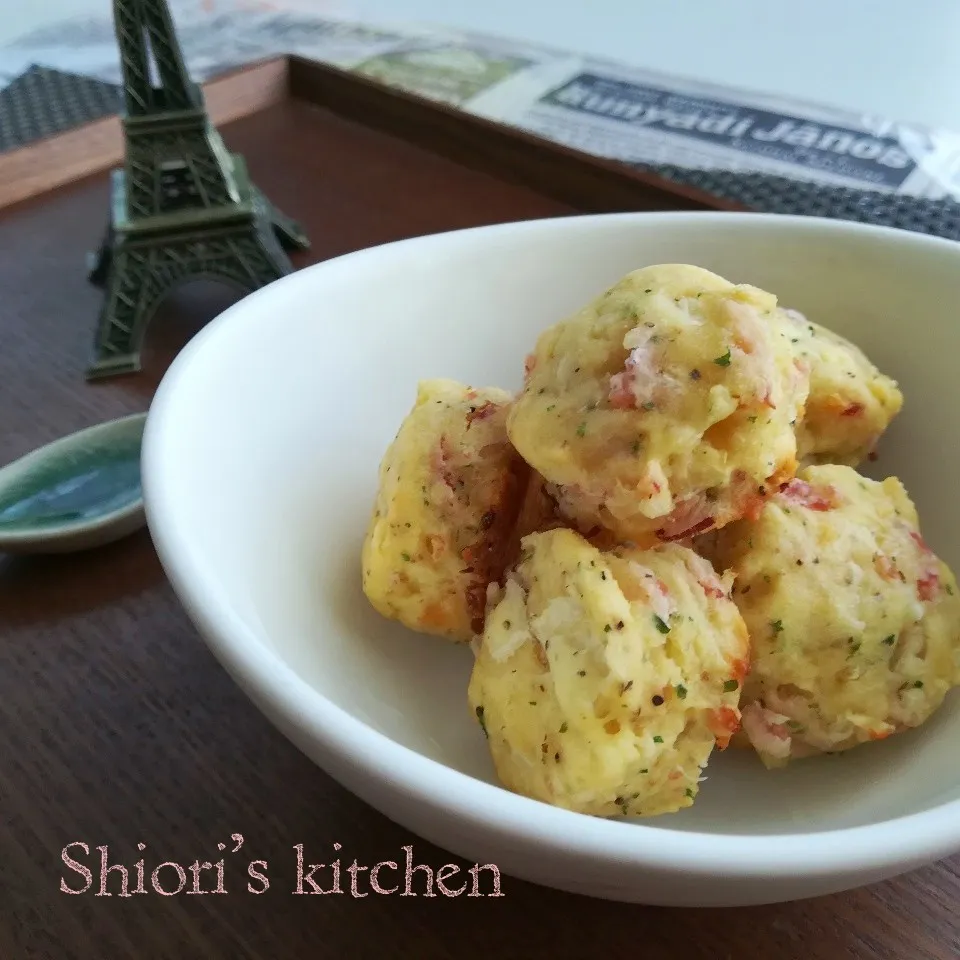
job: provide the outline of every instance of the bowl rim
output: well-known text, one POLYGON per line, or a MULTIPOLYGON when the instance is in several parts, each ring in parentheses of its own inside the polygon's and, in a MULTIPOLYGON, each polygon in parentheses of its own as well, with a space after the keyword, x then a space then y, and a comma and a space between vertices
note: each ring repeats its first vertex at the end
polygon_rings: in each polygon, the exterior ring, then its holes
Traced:
POLYGON ((363 768, 367 777, 380 780, 426 809, 456 817, 511 843, 540 845, 564 855, 620 867, 647 868, 675 874, 733 879, 804 879, 893 871, 946 857, 960 848, 960 799, 949 800, 916 812, 863 825, 812 832, 765 834, 718 833, 672 829, 665 819, 622 821, 592 817, 530 799, 447 766, 389 738, 322 695, 258 639, 232 605, 227 593, 197 554, 166 479, 176 460, 177 406, 180 394, 216 355, 218 342, 268 306, 278 287, 313 286, 323 274, 390 255, 395 248, 435 248, 480 234, 495 240, 503 234, 586 228, 605 222, 634 221, 640 229, 691 222, 742 226, 885 239, 896 245, 948 252, 960 261, 960 242, 890 227, 810 216, 716 211, 671 211, 578 215, 511 222, 435 233, 368 247, 307 266, 243 298, 213 319, 184 347, 166 371, 149 408, 142 449, 142 477, 146 518, 156 551, 176 594, 219 662, 263 712, 265 705, 290 728, 298 728, 342 765, 363 768))

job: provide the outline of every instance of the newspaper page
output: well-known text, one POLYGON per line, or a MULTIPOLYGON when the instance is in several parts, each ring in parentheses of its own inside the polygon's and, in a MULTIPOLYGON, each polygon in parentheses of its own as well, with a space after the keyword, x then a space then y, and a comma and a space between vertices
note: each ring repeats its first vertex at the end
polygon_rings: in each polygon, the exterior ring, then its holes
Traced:
MULTIPOLYGON (((668 164, 688 168, 771 174, 794 179, 932 199, 960 196, 960 132, 934 129, 683 79, 570 52, 429 25, 363 23, 314 14, 301 7, 265 10, 241 2, 170 0, 178 34, 191 73, 201 81, 238 66, 278 54, 299 54, 606 158, 637 164, 668 164)), ((122 78, 112 20, 107 16, 51 26, 0 50, 0 79, 10 80, 34 64, 120 83, 122 78)))

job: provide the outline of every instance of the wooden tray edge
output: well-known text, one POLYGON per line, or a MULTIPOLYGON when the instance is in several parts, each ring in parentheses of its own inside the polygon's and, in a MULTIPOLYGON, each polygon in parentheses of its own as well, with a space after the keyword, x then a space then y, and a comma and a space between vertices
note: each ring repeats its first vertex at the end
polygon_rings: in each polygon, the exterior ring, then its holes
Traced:
POLYGON ((710 210, 743 211, 746 207, 691 187, 571 148, 511 126, 477 116, 298 55, 289 59, 290 97, 316 104, 354 121, 413 143, 462 164, 527 187, 588 212, 616 212, 632 210, 710 210))

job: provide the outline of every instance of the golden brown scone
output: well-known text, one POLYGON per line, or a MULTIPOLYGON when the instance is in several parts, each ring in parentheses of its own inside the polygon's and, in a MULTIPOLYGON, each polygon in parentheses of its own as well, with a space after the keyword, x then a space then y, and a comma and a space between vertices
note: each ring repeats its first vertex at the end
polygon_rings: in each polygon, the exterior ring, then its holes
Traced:
POLYGON ((584 532, 601 525, 621 539, 648 546, 723 525, 755 509, 770 489, 793 475, 796 465, 795 423, 801 417, 809 380, 802 362, 793 352, 783 325, 770 322, 778 303, 773 295, 747 285, 735 285, 707 270, 685 265, 657 265, 632 272, 582 310, 542 333, 528 362, 525 386, 507 417, 510 439, 526 461, 548 481, 561 509, 584 532))
POLYGON ((596 816, 631 814, 647 816, 677 811, 694 803, 702 770, 716 745, 725 746, 739 721, 738 700, 749 651, 746 628, 727 591, 708 563, 687 548, 670 543, 646 551, 622 547, 604 553, 570 529, 555 529, 525 537, 521 563, 507 575, 504 587, 491 590, 491 604, 469 686, 469 706, 485 731, 499 780, 510 790, 558 806, 596 816))
POLYGON ((811 321, 796 311, 786 310, 780 313, 787 327, 787 333, 796 352, 810 366, 810 389, 804 416, 797 428, 798 458, 806 464, 833 463, 856 467, 866 459, 903 405, 903 397, 896 382, 878 370, 859 347, 825 327, 811 321))
POLYGON ((960 683, 960 601, 953 572, 924 545, 914 504, 897 478, 872 482, 845 465, 807 467, 764 506, 758 521, 736 523, 697 543, 717 567, 735 575, 734 599, 751 633, 752 659, 741 702, 743 732, 768 767, 815 753, 841 751, 922 724, 939 706, 949 688, 960 683))
POLYGON ((482 630, 487 583, 500 577, 507 559, 504 552, 518 513, 528 470, 508 441, 504 422, 512 395, 496 388, 472 388, 450 380, 438 379, 420 383, 415 403, 381 462, 378 495, 362 551, 363 590, 374 607, 383 615, 418 631, 467 642, 482 630))

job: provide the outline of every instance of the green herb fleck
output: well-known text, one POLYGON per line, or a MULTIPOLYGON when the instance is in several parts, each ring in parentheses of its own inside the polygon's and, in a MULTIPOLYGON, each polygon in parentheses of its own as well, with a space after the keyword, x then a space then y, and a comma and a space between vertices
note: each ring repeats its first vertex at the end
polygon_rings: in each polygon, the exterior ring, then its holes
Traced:
POLYGON ((656 403, 653 401, 647 401, 642 404, 642 409, 648 412, 656 409, 656 403))
POLYGON ((577 436, 582 438, 585 434, 586 430, 586 422, 581 422, 576 431, 577 436))
POLYGON ((664 743, 662 736, 656 735, 653 738, 653 742, 660 744, 664 743))
POLYGON ((774 633, 775 634, 779 634, 783 629, 782 620, 771 621, 771 627, 774 633))
POLYGON ((883 639, 883 644, 889 645, 893 645, 896 639, 895 635, 890 635, 883 639))
POLYGON ((923 688, 924 684, 922 680, 916 680, 913 684, 913 688, 919 689, 923 688))
POLYGON ((654 614, 653 617, 654 624, 657 630, 662 634, 667 634, 670 630, 669 625, 662 619, 658 615, 654 614))
POLYGON ((690 788, 686 788, 685 793, 686 797, 693 799, 694 797, 694 793, 692 789, 690 788))
POLYGON ((729 347, 725 354, 719 357, 715 358, 713 362, 717 365, 723 367, 729 366, 731 359, 731 353, 729 347))
POLYGON ((679 699, 685 699, 687 692, 687 688, 682 684, 678 684, 675 689, 677 695, 679 699))
POLYGON ((568 724, 564 721, 561 725, 558 731, 562 734, 567 732, 568 728, 568 724))
POLYGON ((611 632, 612 628, 610 624, 609 623, 604 626, 604 632, 607 633, 611 632))
POLYGON ((729 679, 725 681, 723 686, 724 692, 731 692, 737 689, 739 685, 737 679, 729 679))
POLYGON ((484 708, 482 705, 476 707, 475 711, 478 721, 485 736, 488 736, 485 720, 484 712, 484 708))
POLYGON ((634 440, 632 446, 632 453, 635 455, 639 454, 641 447, 641 440, 634 440))
POLYGON ((406 552, 402 552, 401 555, 402 559, 406 562, 410 562, 411 558, 410 554, 406 552))
POLYGON ((584 677, 586 676, 586 672, 585 670, 581 670, 577 672, 580 677, 584 677))

